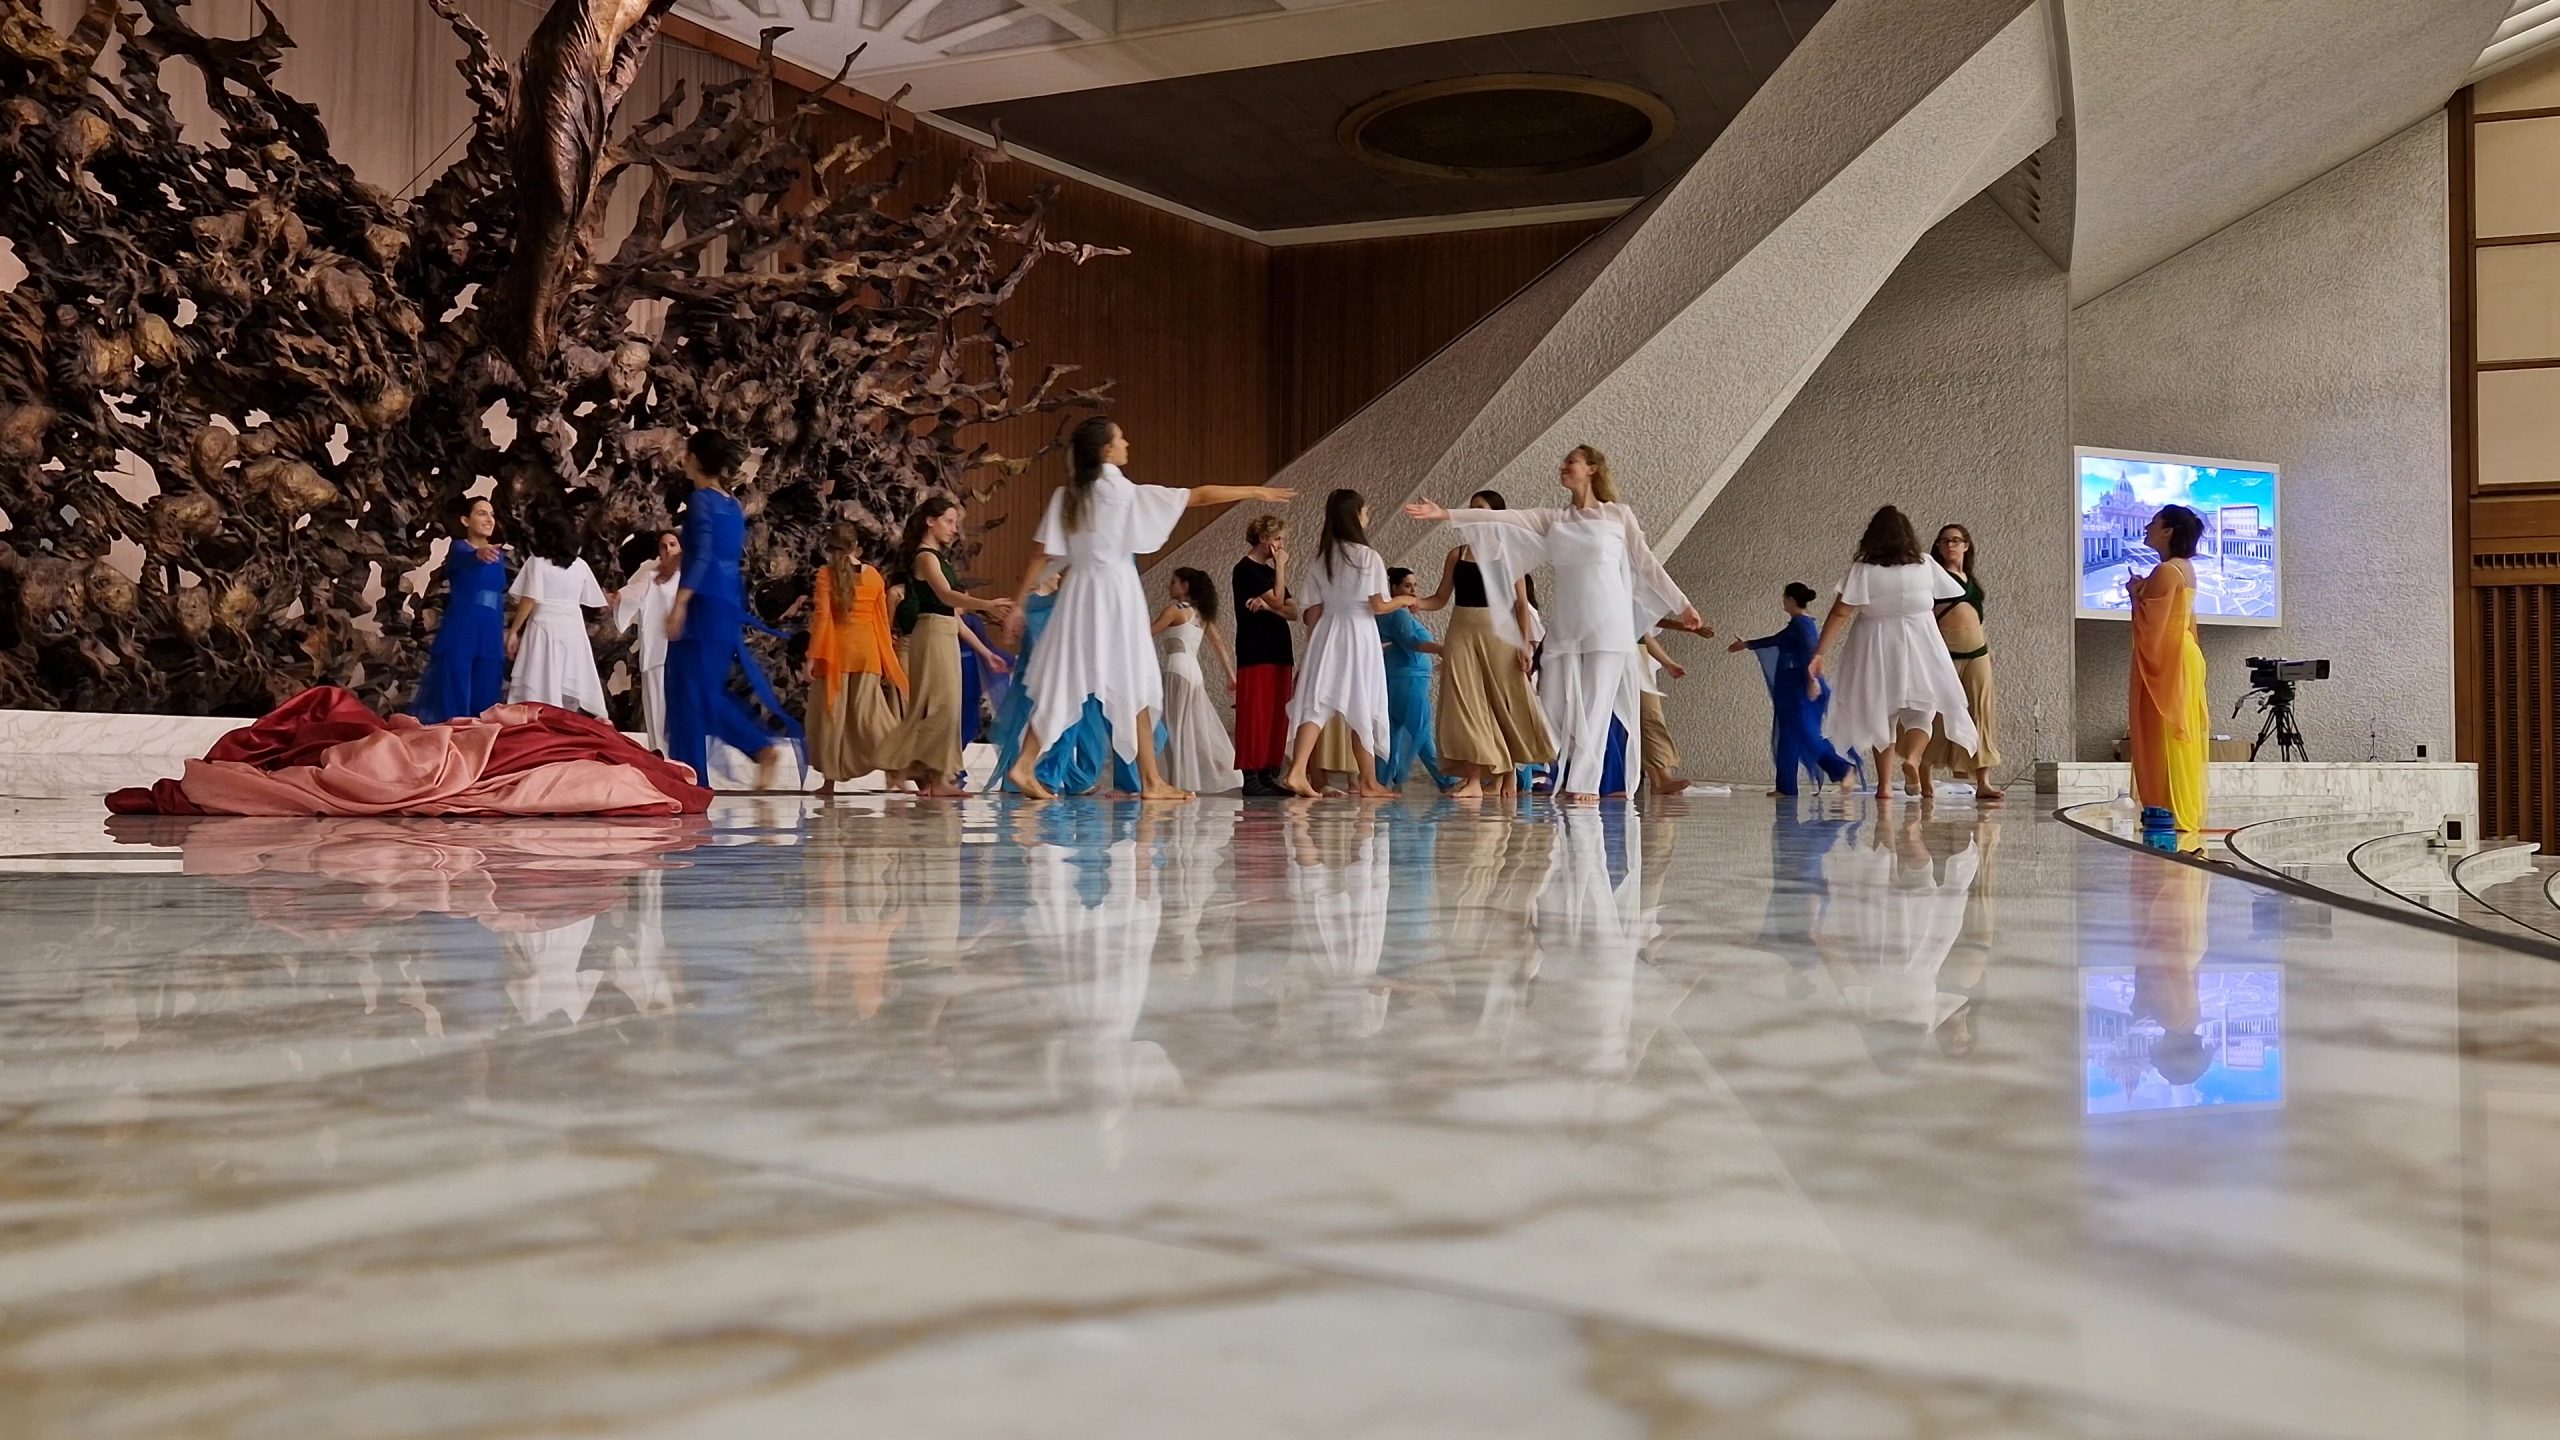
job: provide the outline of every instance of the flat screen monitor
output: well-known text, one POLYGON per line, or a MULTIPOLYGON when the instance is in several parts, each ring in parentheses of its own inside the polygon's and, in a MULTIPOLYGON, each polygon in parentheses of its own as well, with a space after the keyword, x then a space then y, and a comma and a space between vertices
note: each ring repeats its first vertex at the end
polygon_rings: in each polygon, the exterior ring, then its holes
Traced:
POLYGON ((2080 618, 2126 620, 2131 616, 2130 578, 2157 565, 2161 557, 2144 542, 2149 520, 2163 506, 2178 503, 2196 511, 2205 523, 2193 563, 2196 574, 2195 618, 2199 624, 2276 626, 2282 619, 2279 531, 2279 467, 2273 464, 2087 447, 2075 448, 2080 583, 2077 613, 2080 618))

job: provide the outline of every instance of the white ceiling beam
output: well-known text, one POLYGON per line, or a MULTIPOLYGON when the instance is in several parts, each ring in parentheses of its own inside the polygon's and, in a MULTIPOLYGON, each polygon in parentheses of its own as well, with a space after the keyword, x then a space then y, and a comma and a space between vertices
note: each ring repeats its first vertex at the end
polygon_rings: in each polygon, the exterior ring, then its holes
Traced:
POLYGON ((1111 32, 1101 25, 1072 8, 1069 0, 1020 0, 1026 11, 1048 19, 1083 39, 1091 40, 1107 38, 1111 32))
POLYGON ((928 38, 910 33, 907 38, 914 43, 945 53, 983 37, 1011 27, 1029 17, 1034 13, 1021 7, 984 18, 928 38))
POLYGON ((907 22, 921 20, 925 11, 936 0, 904 0, 896 8, 885 14, 877 25, 865 23, 860 17, 868 7, 856 11, 857 24, 862 28, 885 34, 901 34, 907 22))

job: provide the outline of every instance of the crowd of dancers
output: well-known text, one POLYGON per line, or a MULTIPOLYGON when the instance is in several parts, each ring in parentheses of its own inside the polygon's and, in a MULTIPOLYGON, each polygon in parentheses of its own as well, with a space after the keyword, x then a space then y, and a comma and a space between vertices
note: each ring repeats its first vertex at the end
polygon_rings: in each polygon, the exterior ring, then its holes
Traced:
MULTIPOLYGON (((1657 557, 1598 449, 1579 445, 1559 465, 1560 504, 1520 509, 1486 489, 1455 509, 1424 499, 1404 511, 1453 535, 1433 591, 1370 546, 1368 502, 1355 490, 1332 491, 1311 554, 1299 560, 1280 516, 1255 516, 1230 577, 1232 640, 1216 580, 1197 568, 1174 571, 1166 604, 1151 611, 1138 568, 1193 507, 1292 500, 1276 486, 1141 486, 1123 473, 1131 442, 1117 423, 1096 416, 1071 433, 1069 481, 1050 497, 1029 562, 1010 594, 972 594, 952 558, 968 517, 954 498, 930 497, 909 517, 889 568, 867 562, 852 526, 836 527, 810 591, 781 620, 807 616, 805 728, 784 708, 744 641, 756 618, 742 581, 745 517, 731 491, 749 458, 737 442, 707 429, 688 440, 683 531, 632 539, 620 588, 608 594, 578 552, 576 527, 564 513, 536 517, 512 584, 489 500, 464 501, 445 563, 447 607, 412 711, 428 723, 476 714, 504 698, 607 714, 585 612, 609 610, 616 631, 639 630, 631 669, 651 747, 709 777, 712 740, 756 759, 762 789, 797 749, 822 791, 873 773, 927 797, 965 794, 965 742, 984 737, 999 757, 984 785, 1033 798, 1106 789, 1166 800, 1237 788, 1249 795, 1399 794, 1416 770, 1452 797, 1510 796, 1526 785, 1571 800, 1684 788, 1659 686, 1686 673, 1659 641, 1663 631, 1715 634, 1657 557), (1214 672, 1234 693, 1232 733, 1210 687, 1214 672), (1447 614, 1437 635, 1420 615, 1447 614)), ((1997 802, 1996 705, 1979 549, 1967 526, 1947 524, 1925 550, 1903 512, 1887 505, 1874 513, 1824 616, 1811 585, 1789 583, 1779 630, 1728 647, 1759 658, 1771 700, 1775 794, 1848 783, 1871 761, 1879 795, 1932 796, 1941 770, 1997 802)), ((2162 512, 2160 568, 2138 592, 2134 743, 2138 778, 2201 823, 2201 656, 2175 602, 2186 577, 2175 516, 2162 512)))

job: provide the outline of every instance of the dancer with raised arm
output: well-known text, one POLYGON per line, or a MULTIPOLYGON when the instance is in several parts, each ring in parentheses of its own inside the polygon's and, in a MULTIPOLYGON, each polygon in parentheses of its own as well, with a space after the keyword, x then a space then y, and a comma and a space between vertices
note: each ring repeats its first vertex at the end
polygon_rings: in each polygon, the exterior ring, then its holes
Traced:
POLYGON ((1826 620, 1807 674, 1808 695, 1821 685, 1837 652, 1838 678, 1830 715, 1834 739, 1877 758, 1877 797, 1888 799, 1893 778, 1888 765, 1899 765, 1907 797, 1923 796, 1923 756, 1934 725, 1942 722, 1948 739, 1969 752, 1979 743, 1961 680, 1939 632, 1934 613, 1936 601, 1961 597, 1964 588, 1921 548, 1910 522, 1898 508, 1886 505, 1872 516, 1826 620))
POLYGON ((1098 415, 1079 424, 1070 437, 1071 477, 1051 498, 1014 603, 1026 597, 1054 559, 1069 565, 1047 632, 1018 681, 1032 696, 1032 716, 1010 777, 1014 789, 1034 799, 1052 798, 1035 773, 1044 736, 1060 736, 1078 723, 1088 698, 1100 701, 1116 756, 1136 761, 1144 798, 1161 800, 1191 798, 1162 777, 1153 737, 1163 701, 1163 680, 1149 638, 1149 609, 1135 559, 1166 544, 1186 508, 1248 501, 1285 502, 1296 492, 1269 486, 1204 486, 1186 489, 1135 484, 1121 470, 1131 449, 1119 425, 1098 415))
POLYGON ((1416 617, 1423 604, 1415 574, 1405 567, 1389 567, 1388 576, 1391 594, 1411 603, 1379 618, 1388 687, 1389 750, 1378 757, 1377 773, 1380 783, 1401 793, 1417 763, 1437 790, 1447 792, 1457 783, 1445 773, 1436 750, 1431 679, 1446 649, 1416 617))
POLYGON ((1808 682, 1808 668, 1820 640, 1820 626, 1808 612, 1818 593, 1803 582, 1789 582, 1781 596, 1789 620, 1778 632, 1756 639, 1736 639, 1729 648, 1732 653, 1754 652, 1761 664, 1772 705, 1771 747, 1775 779, 1771 796, 1795 797, 1799 792, 1799 773, 1812 774, 1817 787, 1825 780, 1844 785, 1856 767, 1839 755, 1822 731, 1832 692, 1827 683, 1808 682))
POLYGON ((668 646, 666 625, 681 578, 681 540, 675 531, 633 536, 622 549, 626 580, 621 588, 608 597, 616 633, 628 632, 636 625, 639 631, 632 662, 649 747, 664 755, 668 745, 665 715, 665 668, 668 646))
MULTIPOLYGON (((1713 633, 1652 552, 1633 510, 1620 501, 1605 455, 1589 445, 1570 450, 1557 472, 1569 504, 1551 509, 1453 511, 1425 500, 1405 507, 1411 518, 1448 523, 1462 535, 1485 577, 1487 595, 1509 595, 1515 582, 1542 564, 1552 566, 1557 581, 1543 613, 1546 632, 1541 652, 1540 699, 1561 760, 1556 793, 1575 803, 1597 803, 1609 753, 1611 721, 1617 720, 1630 735, 1629 773, 1641 773, 1641 635, 1658 624, 1705 636, 1713 633)), ((1510 609, 1489 610, 1506 643, 1527 647, 1510 609)))
POLYGON ((978 643, 963 630, 958 615, 979 612, 1003 621, 1014 612, 1016 601, 978 599, 959 588, 959 573, 947 554, 959 539, 965 517, 964 507, 947 495, 929 496, 908 519, 899 548, 899 567, 905 589, 896 618, 905 642, 904 666, 909 680, 908 704, 896 727, 880 743, 876 761, 892 778, 912 781, 922 796, 951 799, 965 793, 956 782, 963 765, 963 738, 967 718, 963 711, 962 645, 978 643))
POLYGON ((410 713, 429 725, 478 714, 501 702, 506 676, 506 594, 508 579, 505 553, 496 543, 496 512, 487 497, 466 497, 457 503, 452 514, 458 532, 449 540, 442 573, 447 587, 446 605, 410 713))
MULTIPOLYGON (((1493 603, 1480 566, 1465 546, 1448 551, 1438 591, 1412 608, 1423 613, 1454 606, 1442 645, 1441 686, 1432 735, 1440 766, 1457 781, 1448 794, 1471 800, 1493 789, 1509 789, 1519 767, 1550 763, 1556 748, 1530 678, 1535 664, 1530 645, 1506 643, 1492 618, 1493 603)), ((1512 615, 1512 632, 1533 641, 1535 626, 1526 576, 1514 581, 1511 594, 1501 600, 1512 615)), ((1467 502, 1470 509, 1507 510, 1507 501, 1498 491, 1479 490, 1467 502)))
POLYGON ((746 521, 741 505, 728 491, 746 465, 747 449, 718 431, 705 429, 689 436, 682 466, 693 487, 687 500, 682 539, 682 578, 668 618, 667 701, 668 757, 692 767, 698 785, 709 786, 709 742, 715 738, 758 760, 757 789, 770 789, 787 741, 799 743, 799 731, 745 644, 744 630, 755 621, 747 601, 743 573, 746 521), (727 691, 732 673, 740 673, 775 722, 768 727, 727 691))
POLYGON ((512 664, 507 695, 511 703, 543 703, 608 719, 606 699, 587 626, 586 609, 604 609, 606 598, 588 563, 578 554, 577 527, 567 514, 556 510, 542 515, 533 528, 533 551, 509 591, 512 607, 507 645, 512 664))
POLYGON ((1324 531, 1299 600, 1311 626, 1306 657, 1288 713, 1293 730, 1291 764, 1282 788, 1305 798, 1322 794, 1308 774, 1327 723, 1339 717, 1350 737, 1355 792, 1365 798, 1389 798, 1398 793, 1380 782, 1376 762, 1390 744, 1386 671, 1378 618, 1413 604, 1413 597, 1393 596, 1383 561, 1367 542, 1365 498, 1357 491, 1337 488, 1328 498, 1324 531))

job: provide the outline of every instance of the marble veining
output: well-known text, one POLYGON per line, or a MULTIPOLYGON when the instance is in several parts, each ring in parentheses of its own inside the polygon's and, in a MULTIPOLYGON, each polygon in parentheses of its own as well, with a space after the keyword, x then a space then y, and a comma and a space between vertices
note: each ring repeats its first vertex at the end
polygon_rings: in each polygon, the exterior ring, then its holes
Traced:
POLYGON ((90 800, 0 800, 0 1435, 1742 1436, 2529 1436, 2560 1424, 2560 967, 2103 844, 2038 813, 1723 797, 1566 813, 1426 803, 934 804, 866 796, 725 800, 702 820, 637 822, 105 821, 90 800))

